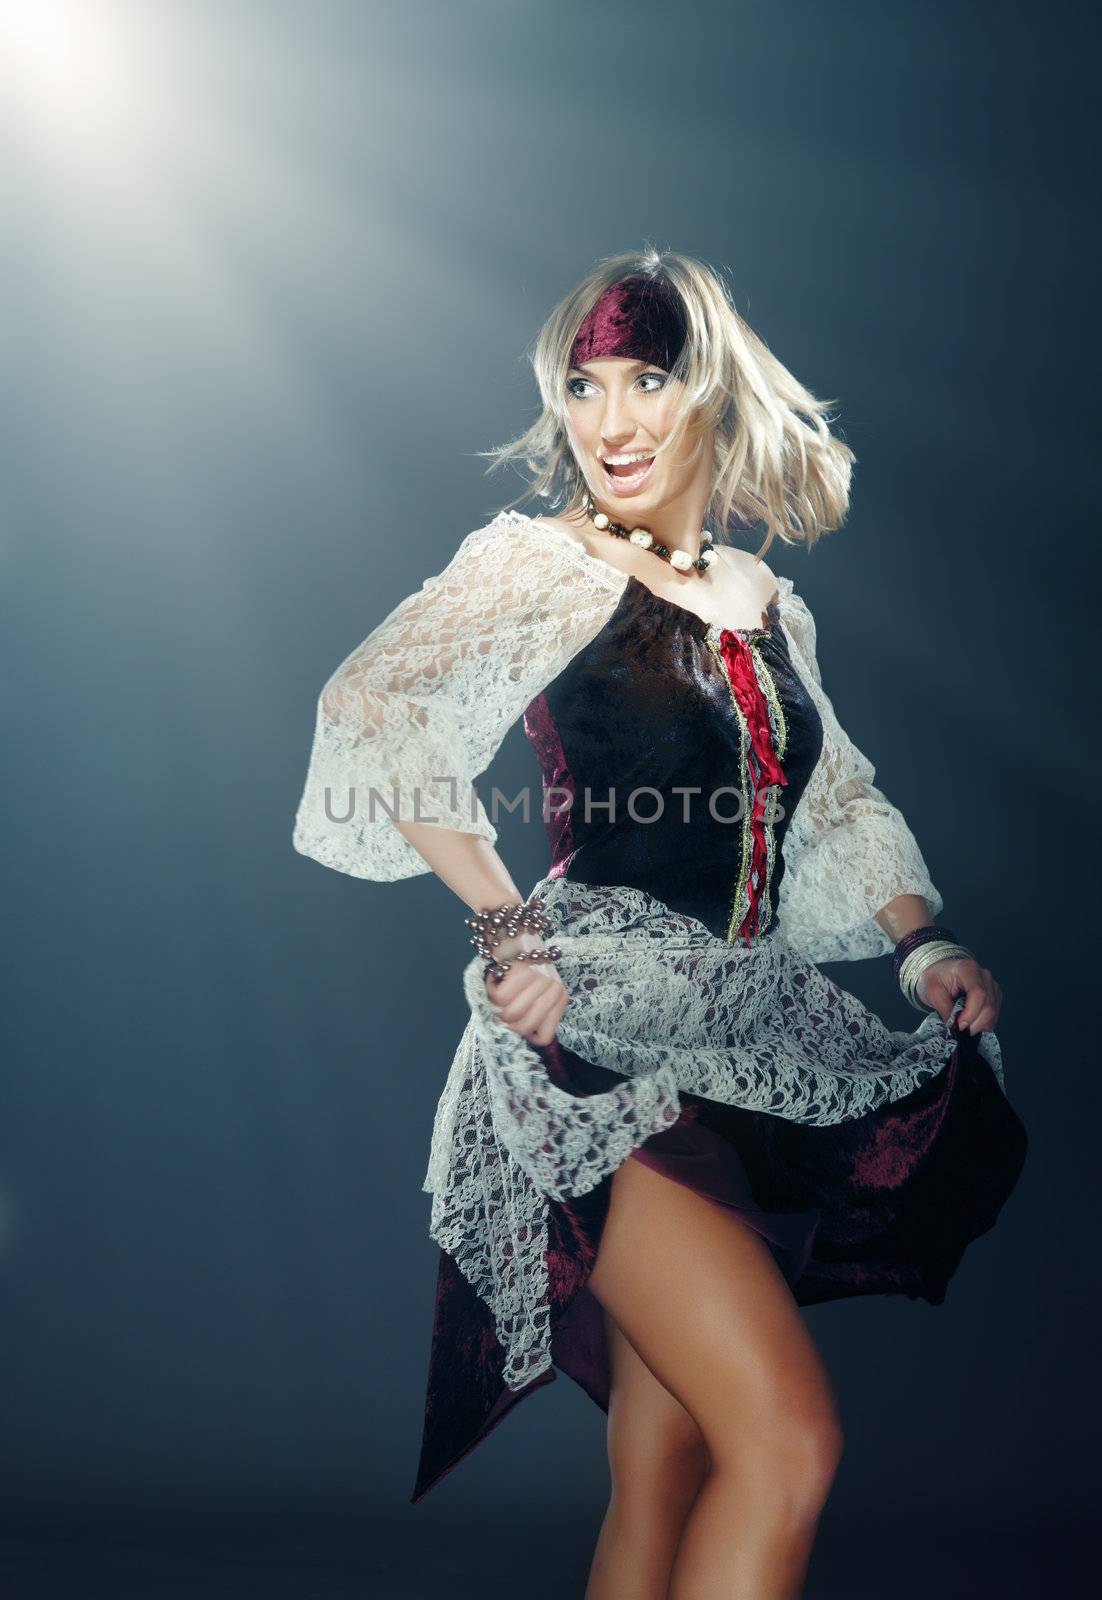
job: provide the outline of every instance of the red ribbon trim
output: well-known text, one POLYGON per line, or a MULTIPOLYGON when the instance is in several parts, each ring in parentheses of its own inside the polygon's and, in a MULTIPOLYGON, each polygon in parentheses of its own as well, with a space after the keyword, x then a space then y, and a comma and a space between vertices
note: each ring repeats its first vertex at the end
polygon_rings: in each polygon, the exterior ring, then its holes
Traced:
POLYGON ((749 645, 738 633, 723 628, 719 634, 719 648, 733 693, 747 724, 752 748, 760 769, 752 803, 751 818, 752 849, 748 883, 750 904, 735 935, 749 944, 756 929, 768 858, 765 821, 768 788, 774 785, 786 786, 788 781, 779 762, 773 743, 768 703, 759 683, 749 645))

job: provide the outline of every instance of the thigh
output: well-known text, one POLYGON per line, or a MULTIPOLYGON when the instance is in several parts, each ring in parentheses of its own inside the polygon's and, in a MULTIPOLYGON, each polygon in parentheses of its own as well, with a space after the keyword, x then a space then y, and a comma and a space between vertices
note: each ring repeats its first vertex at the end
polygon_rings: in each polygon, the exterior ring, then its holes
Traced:
POLYGON ((831 1383, 791 1292, 765 1240, 732 1211, 629 1157, 613 1176, 609 1208, 596 1261, 587 1284, 653 1376, 697 1423, 713 1457, 727 1452, 736 1440, 782 1439, 788 1422, 796 1432, 838 1425, 831 1383))
POLYGON ((617 1480, 660 1473, 679 1463, 694 1467, 707 1465, 707 1451, 703 1435, 693 1416, 653 1373, 607 1308, 602 1308, 609 1352, 611 1379, 608 1431, 610 1461, 617 1480))

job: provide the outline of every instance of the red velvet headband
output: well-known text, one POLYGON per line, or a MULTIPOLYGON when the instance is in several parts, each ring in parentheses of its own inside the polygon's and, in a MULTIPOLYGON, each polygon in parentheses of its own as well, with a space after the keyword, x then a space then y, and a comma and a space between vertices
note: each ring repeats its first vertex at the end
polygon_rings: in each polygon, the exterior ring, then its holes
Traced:
POLYGON ((604 357, 618 357, 645 361, 670 371, 683 345, 685 337, 685 322, 677 294, 665 279, 642 276, 630 276, 610 285, 587 314, 576 335, 571 352, 571 366, 604 357))

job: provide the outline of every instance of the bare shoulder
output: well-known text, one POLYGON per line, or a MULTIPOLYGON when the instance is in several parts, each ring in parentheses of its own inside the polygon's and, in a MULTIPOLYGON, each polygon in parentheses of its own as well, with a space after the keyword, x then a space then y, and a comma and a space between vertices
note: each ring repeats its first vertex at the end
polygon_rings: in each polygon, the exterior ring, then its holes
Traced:
POLYGON ((754 556, 752 552, 729 545, 716 546, 721 549, 732 573, 736 578, 740 578, 765 610, 779 594, 779 581, 765 561, 754 556))

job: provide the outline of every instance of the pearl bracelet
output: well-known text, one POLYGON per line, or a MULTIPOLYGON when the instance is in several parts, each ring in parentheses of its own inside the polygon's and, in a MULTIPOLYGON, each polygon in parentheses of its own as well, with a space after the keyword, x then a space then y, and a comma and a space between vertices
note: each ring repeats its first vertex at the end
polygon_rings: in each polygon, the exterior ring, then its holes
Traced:
POLYGON ((534 931, 542 937, 553 931, 553 925, 546 909, 537 899, 519 903, 507 903, 497 908, 489 908, 464 920, 475 931, 470 941, 481 955, 488 958, 484 970, 484 976, 491 975, 498 981, 509 971, 514 960, 533 962, 558 960, 563 952, 553 945, 550 949, 517 952, 511 960, 500 962, 493 956, 493 950, 501 941, 502 937, 512 937, 523 931, 534 931))

